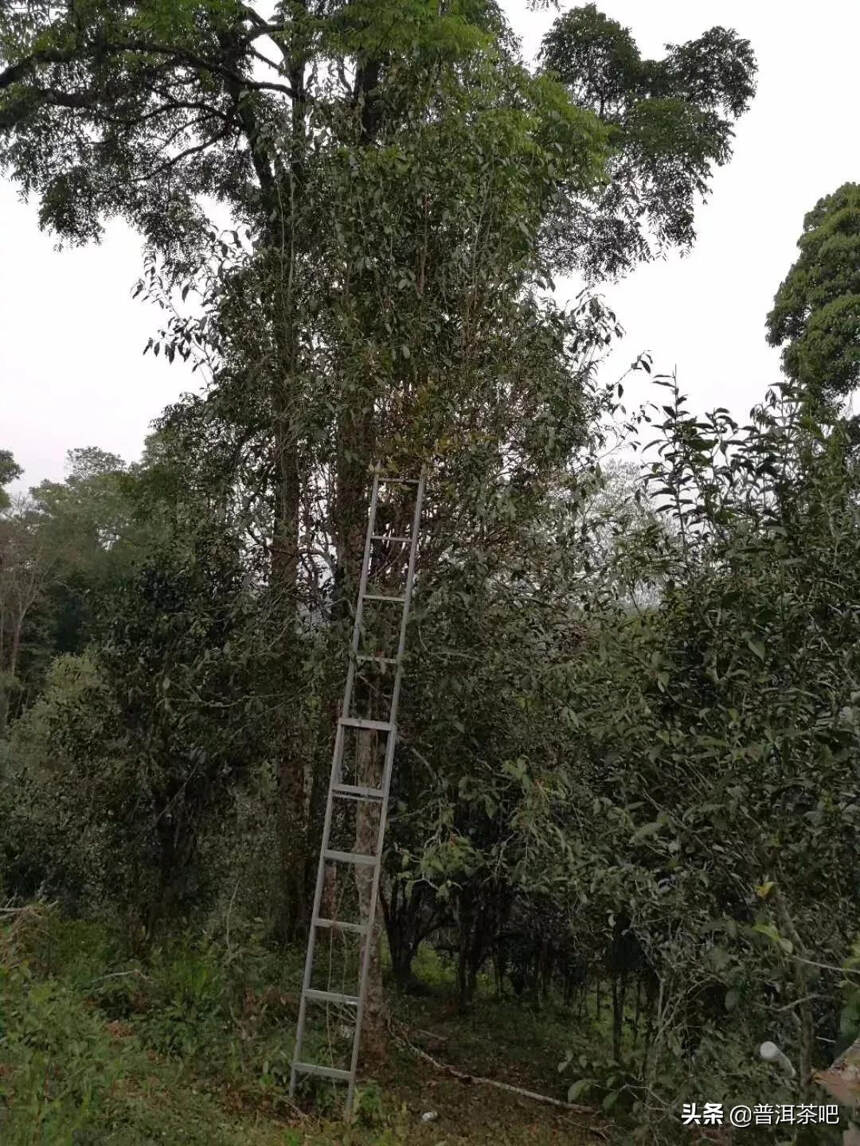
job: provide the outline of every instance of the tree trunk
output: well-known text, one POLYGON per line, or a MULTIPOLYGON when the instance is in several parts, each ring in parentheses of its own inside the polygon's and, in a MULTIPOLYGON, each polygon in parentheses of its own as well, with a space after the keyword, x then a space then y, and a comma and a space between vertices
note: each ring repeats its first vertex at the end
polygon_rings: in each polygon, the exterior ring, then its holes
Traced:
POLYGON ((383 909, 383 914, 394 979, 398 986, 403 989, 407 988, 412 980, 411 964, 414 956, 413 929, 410 925, 410 905, 400 883, 395 880, 392 884, 391 893, 387 903, 380 889, 380 903, 383 909))
MULTIPOLYGON (((277 375, 273 381, 275 504, 272 547, 271 580, 281 667, 281 699, 277 716, 278 759, 278 832, 280 885, 277 930, 282 940, 289 943, 306 933, 314 865, 309 849, 309 803, 305 772, 307 754, 303 751, 299 699, 301 687, 302 655, 299 627, 299 537, 302 477, 295 417, 300 366, 296 283, 305 141, 304 63, 293 57, 288 70, 292 91, 290 152, 286 184, 289 212, 285 218, 278 185, 265 186, 274 177, 263 148, 257 167, 269 215, 267 229, 269 254, 274 263, 276 288, 271 301, 277 375)), ((255 157, 260 149, 259 136, 250 138, 255 157)))
POLYGON ((634 1049, 637 1047, 639 1035, 639 1027, 641 1008, 642 985, 641 978, 637 976, 636 985, 635 1004, 633 1026, 633 1041, 632 1045, 634 1049))
POLYGON ((477 976, 483 964, 486 951, 498 931, 491 913, 481 910, 475 890, 466 886, 459 892, 457 919, 459 934, 459 942, 457 972, 459 1007, 464 1012, 468 1010, 473 1001, 477 983, 477 976))
POLYGON ((407 894, 400 880, 394 879, 391 885, 391 893, 388 900, 380 893, 393 974, 399 987, 409 990, 417 981, 412 971, 412 964, 422 941, 427 938, 439 927, 440 921, 433 890, 425 883, 415 883, 407 894))
POLYGON ((308 831, 305 783, 305 755, 301 749, 298 703, 302 662, 298 621, 299 526, 300 484, 297 447, 288 412, 290 385, 285 377, 277 395, 275 451, 276 493, 271 570, 271 586, 280 656, 280 693, 276 725, 279 748, 278 771, 278 831, 280 886, 277 926, 279 937, 286 942, 294 941, 306 929, 308 912, 308 831))
POLYGON ((23 625, 24 616, 23 612, 16 620, 13 628, 11 646, 9 665, 9 674, 14 679, 17 673, 17 666, 20 649, 21 634, 23 625))
POLYGON ((622 971, 612 976, 613 1030, 613 1055, 616 1061, 620 1063, 622 1059, 623 1028, 626 988, 626 973, 622 971))
MULTIPOLYGON (((812 1009, 809 999, 809 977, 807 967, 798 959, 793 961, 792 967, 796 993, 798 997, 797 1016, 799 1026, 798 1049, 798 1085, 799 1093, 804 1099, 808 1099, 811 1089, 815 1027, 812 1009)), ((805 954, 806 948, 796 928, 784 895, 777 886, 772 897, 776 908, 782 929, 790 939, 798 955, 805 954)))

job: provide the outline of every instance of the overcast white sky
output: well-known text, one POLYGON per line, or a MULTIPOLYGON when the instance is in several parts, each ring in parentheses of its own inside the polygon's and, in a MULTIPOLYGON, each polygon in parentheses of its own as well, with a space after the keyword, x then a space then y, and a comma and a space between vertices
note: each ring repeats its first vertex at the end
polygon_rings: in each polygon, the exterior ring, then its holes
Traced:
MULTIPOLYGON (((724 405, 742 418, 778 377, 778 355, 765 345, 763 323, 776 288, 793 260, 804 213, 845 181, 860 181, 856 52, 860 36, 860 6, 848 0, 819 0, 815 5, 757 0, 605 0, 597 7, 632 28, 644 54, 661 55, 665 42, 684 42, 715 24, 732 27, 751 41, 759 61, 759 86, 752 109, 738 126, 733 160, 716 175, 710 200, 697 213, 699 239, 692 254, 638 269, 627 281, 604 290, 628 333, 610 368, 618 373, 642 350, 652 351, 655 371, 677 371, 695 409, 724 405)), ((38 231, 35 206, 20 204, 15 187, 0 180, 0 448, 11 449, 25 471, 23 487, 62 477, 67 449, 92 445, 136 459, 150 424, 166 404, 197 383, 184 366, 142 356, 142 349, 159 318, 157 310, 130 299, 141 265, 139 240, 127 227, 113 223, 100 247, 56 253, 52 237, 38 231)), ((553 11, 527 12, 524 0, 502 0, 530 54, 553 18, 553 11)), ((645 397, 645 381, 627 390, 634 400, 645 397)), ((562 281, 560 296, 571 288, 562 281)))

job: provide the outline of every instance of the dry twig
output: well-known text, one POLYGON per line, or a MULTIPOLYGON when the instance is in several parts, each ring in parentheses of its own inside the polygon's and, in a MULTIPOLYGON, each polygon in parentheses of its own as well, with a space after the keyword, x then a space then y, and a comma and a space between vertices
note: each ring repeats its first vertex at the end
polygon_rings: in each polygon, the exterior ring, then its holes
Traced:
MULTIPOLYGON (((471 1084, 487 1085, 503 1091, 563 1110, 568 1113, 594 1115, 598 1113, 594 1108, 571 1103, 517 1086, 486 1077, 473 1075, 447 1064, 439 1062, 428 1053, 415 1045, 402 1033, 392 1032, 394 1037, 416 1055, 429 1063, 435 1068, 454 1077, 463 1082, 471 1084)), ((588 1130, 598 1136, 608 1140, 608 1136, 603 1130, 589 1125, 588 1130)))

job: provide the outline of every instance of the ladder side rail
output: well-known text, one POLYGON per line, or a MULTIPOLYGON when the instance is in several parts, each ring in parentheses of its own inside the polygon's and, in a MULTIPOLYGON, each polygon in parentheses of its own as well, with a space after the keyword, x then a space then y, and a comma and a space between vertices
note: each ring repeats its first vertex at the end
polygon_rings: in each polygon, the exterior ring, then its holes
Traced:
POLYGON ((325 876, 326 859, 325 854, 329 841, 333 804, 332 786, 340 779, 343 745, 344 729, 339 724, 336 728, 335 744, 333 754, 316 878, 301 991, 296 1036, 290 1082, 290 1095, 294 1095, 297 1073, 296 1064, 301 1061, 308 994, 312 976, 316 942, 316 921, 319 915, 325 876))
POLYGON ((381 802, 375 857, 367 919, 365 923, 358 1001, 356 1012, 347 1096, 345 1109, 348 1116, 353 1108, 360 1047, 361 1030, 366 1002, 370 962, 374 939, 373 925, 375 919, 382 867, 382 849, 387 821, 388 799, 396 740, 396 732, 394 728, 387 735, 383 782, 384 797, 381 802))

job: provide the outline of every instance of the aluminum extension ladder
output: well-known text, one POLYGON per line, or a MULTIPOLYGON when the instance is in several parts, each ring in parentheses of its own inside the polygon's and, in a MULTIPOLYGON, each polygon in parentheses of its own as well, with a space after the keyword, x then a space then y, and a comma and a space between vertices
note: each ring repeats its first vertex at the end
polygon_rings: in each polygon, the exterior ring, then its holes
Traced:
POLYGON ((337 725, 306 956, 290 1082, 290 1095, 294 1096, 298 1075, 311 1075, 347 1083, 346 1115, 353 1110, 361 1031, 371 961, 389 795, 397 732, 397 713, 402 679, 407 625, 410 610, 423 499, 426 480, 426 468, 417 479, 385 476, 375 467, 349 663, 340 718, 337 725), (355 1014, 349 1070, 303 1061, 308 1004, 338 1004, 355 1014), (312 988, 318 930, 326 928, 330 937, 337 932, 360 935, 358 995, 312 988), (360 920, 332 918, 321 914, 327 866, 335 863, 373 868, 366 914, 359 903, 360 920), (342 851, 331 846, 333 815, 340 801, 371 802, 379 809, 374 852, 342 851), (351 715, 357 671, 361 664, 368 663, 393 668, 393 683, 386 721, 351 715), (343 782, 345 740, 347 735, 385 737, 381 782, 375 786, 343 782), (396 656, 382 656, 378 650, 362 652, 362 642, 365 604, 369 601, 402 606, 396 656), (377 519, 380 508, 379 493, 382 485, 415 487, 415 500, 409 535, 378 532, 377 519), (403 555, 398 566, 401 575, 405 563, 405 583, 400 594, 368 592, 374 558, 398 550, 403 555))

